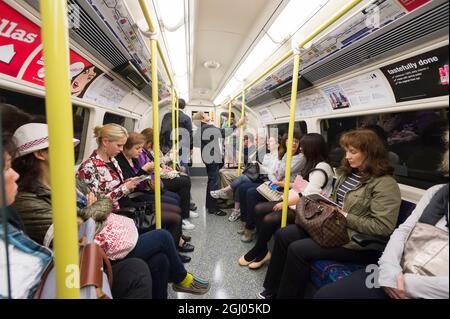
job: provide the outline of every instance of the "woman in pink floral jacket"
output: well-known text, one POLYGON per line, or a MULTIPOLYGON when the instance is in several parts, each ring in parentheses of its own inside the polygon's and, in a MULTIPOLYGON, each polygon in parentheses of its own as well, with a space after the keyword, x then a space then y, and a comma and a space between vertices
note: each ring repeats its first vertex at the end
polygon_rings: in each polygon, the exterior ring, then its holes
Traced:
POLYGON ((136 187, 138 183, 132 180, 124 181, 121 169, 114 157, 122 151, 128 136, 126 129, 116 124, 108 124, 102 127, 95 127, 94 134, 97 139, 98 147, 86 161, 82 163, 77 172, 77 178, 81 180, 97 195, 102 195, 108 197, 114 202, 114 211, 120 208, 118 200, 127 195, 136 187))

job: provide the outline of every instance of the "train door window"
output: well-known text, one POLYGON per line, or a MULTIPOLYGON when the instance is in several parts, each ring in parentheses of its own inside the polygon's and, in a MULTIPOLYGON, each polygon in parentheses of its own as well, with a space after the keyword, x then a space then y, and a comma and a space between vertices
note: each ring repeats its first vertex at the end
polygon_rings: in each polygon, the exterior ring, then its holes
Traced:
POLYGON ((119 115, 111 113, 106 112, 104 116, 103 123, 103 125, 112 123, 120 125, 127 129, 130 132, 134 131, 134 124, 135 124, 133 119, 129 118, 119 115))
MULTIPOLYGON (((43 98, 24 94, 7 90, 0 89, 0 99, 2 103, 10 104, 29 114, 34 116, 32 121, 42 123, 46 123, 46 118, 45 99, 43 98)), ((75 149, 75 160, 76 164, 80 164, 83 158, 83 156, 90 113, 89 110, 81 106, 73 105, 73 121, 74 137, 81 141, 79 145, 75 149)), ((13 131, 25 123, 8 123, 9 130, 13 131)))
MULTIPOLYGON (((272 138, 273 130, 277 130, 278 134, 278 140, 281 141, 282 137, 286 134, 288 133, 289 125, 288 123, 282 123, 284 124, 279 124, 269 125, 269 133, 272 138)), ((305 121, 296 121, 295 124, 294 129, 300 131, 301 135, 302 136, 308 133, 307 124, 305 121)))
MULTIPOLYGON (((229 113, 227 112, 222 112, 220 116, 220 127, 223 128, 227 128, 228 126, 228 120, 229 122, 228 116, 229 118, 229 113)), ((235 120, 235 114, 233 111, 231 114, 231 122, 233 125, 236 121, 235 120)))
POLYGON ((440 162, 445 149, 445 144, 442 137, 444 133, 448 128, 448 108, 442 109, 426 110, 396 113, 378 114, 365 116, 330 119, 321 121, 321 131, 329 146, 331 164, 335 167, 339 166, 344 155, 344 151, 339 147, 339 139, 342 133, 358 128, 368 128, 374 130, 384 141, 387 147, 390 162, 394 169, 394 173, 399 183, 419 188, 426 189, 436 184, 449 182, 439 171, 440 162))

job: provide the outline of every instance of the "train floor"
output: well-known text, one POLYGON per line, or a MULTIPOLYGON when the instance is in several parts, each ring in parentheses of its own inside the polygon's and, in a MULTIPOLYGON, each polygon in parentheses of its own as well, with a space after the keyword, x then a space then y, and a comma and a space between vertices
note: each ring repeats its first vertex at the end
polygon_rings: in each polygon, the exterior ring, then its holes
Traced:
POLYGON ((231 210, 226 210, 227 216, 219 216, 207 214, 205 208, 206 187, 207 179, 203 177, 192 177, 192 197, 198 208, 199 218, 189 219, 195 226, 194 230, 184 231, 184 233, 193 237, 191 242, 195 247, 194 252, 185 254, 192 257, 191 261, 185 264, 186 269, 196 275, 210 280, 211 286, 210 290, 207 294, 198 296, 184 293, 178 293, 169 288, 169 298, 174 299, 257 299, 257 293, 261 291, 263 282, 267 268, 267 264, 257 270, 253 270, 239 266, 238 261, 239 257, 244 254, 253 246, 254 242, 248 243, 241 242, 240 237, 237 233, 239 226, 239 222, 232 222, 228 221, 231 210))

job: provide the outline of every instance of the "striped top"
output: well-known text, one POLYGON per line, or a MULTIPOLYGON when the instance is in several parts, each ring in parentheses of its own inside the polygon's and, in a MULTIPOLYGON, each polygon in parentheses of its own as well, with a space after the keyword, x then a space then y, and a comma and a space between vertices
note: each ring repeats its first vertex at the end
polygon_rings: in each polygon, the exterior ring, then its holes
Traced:
POLYGON ((352 173, 351 175, 347 177, 341 185, 340 185, 336 195, 337 204, 342 208, 343 208, 344 203, 344 199, 347 192, 354 190, 360 183, 361 178, 360 176, 355 174, 356 173, 352 173))

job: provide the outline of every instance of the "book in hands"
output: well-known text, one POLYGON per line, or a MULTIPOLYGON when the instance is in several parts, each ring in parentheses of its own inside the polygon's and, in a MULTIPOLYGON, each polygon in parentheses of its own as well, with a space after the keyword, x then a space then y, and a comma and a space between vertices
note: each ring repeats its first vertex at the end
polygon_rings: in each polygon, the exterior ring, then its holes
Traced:
POLYGON ((340 208, 340 205, 339 205, 330 199, 320 194, 316 194, 311 194, 305 197, 313 201, 318 202, 323 202, 330 205, 340 208))
POLYGON ((140 175, 142 176, 135 177, 130 180, 132 180, 137 182, 140 183, 146 180, 151 180, 151 175, 140 175))

